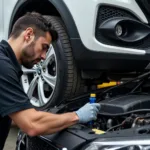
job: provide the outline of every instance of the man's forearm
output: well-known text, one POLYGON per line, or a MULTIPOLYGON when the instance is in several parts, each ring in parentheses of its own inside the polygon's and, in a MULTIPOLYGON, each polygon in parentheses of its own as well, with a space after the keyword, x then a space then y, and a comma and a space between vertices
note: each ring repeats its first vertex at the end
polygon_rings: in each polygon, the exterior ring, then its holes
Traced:
POLYGON ((32 136, 47 134, 50 134, 61 130, 72 125, 77 123, 79 118, 78 117, 75 112, 68 113, 62 114, 54 114, 46 112, 38 111, 37 111, 34 109, 27 109, 29 110, 25 110, 11 114, 10 116, 15 123, 25 132, 29 135, 32 136))
POLYGON ((37 130, 36 135, 45 134, 50 134, 61 130, 77 123, 78 121, 78 117, 75 112, 68 113, 62 114, 52 114, 45 112, 37 112, 42 114, 38 115, 40 116, 38 120, 34 122, 33 121, 34 126, 37 130))
POLYGON ((98 113, 100 108, 100 104, 96 103, 90 104, 88 103, 75 112, 60 114, 54 114, 46 112, 38 111, 37 111, 34 109, 30 109, 24 110, 10 114, 11 119, 25 132, 29 135, 32 136, 47 134, 50 134, 61 130, 72 125, 77 123, 77 122, 81 123, 85 123, 90 121, 92 120, 96 120, 97 116, 97 112, 98 113))

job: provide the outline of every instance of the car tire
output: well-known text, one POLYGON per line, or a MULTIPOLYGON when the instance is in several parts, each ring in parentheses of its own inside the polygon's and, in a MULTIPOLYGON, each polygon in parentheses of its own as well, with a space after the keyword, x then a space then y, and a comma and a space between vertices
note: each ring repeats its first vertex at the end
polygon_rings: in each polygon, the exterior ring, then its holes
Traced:
POLYGON ((56 67, 57 72, 57 76, 55 88, 52 95, 51 96, 50 100, 44 106, 40 107, 40 109, 44 109, 55 106, 63 101, 70 101, 71 99, 72 98, 79 94, 81 94, 84 90, 84 80, 81 79, 81 76, 79 71, 76 66, 72 51, 71 45, 69 39, 69 38, 65 29, 65 26, 62 21, 61 18, 54 16, 44 16, 47 20, 50 24, 51 23, 55 30, 56 30, 58 34, 58 38, 57 42, 53 42, 52 45, 54 49, 56 57, 57 69, 56 67))

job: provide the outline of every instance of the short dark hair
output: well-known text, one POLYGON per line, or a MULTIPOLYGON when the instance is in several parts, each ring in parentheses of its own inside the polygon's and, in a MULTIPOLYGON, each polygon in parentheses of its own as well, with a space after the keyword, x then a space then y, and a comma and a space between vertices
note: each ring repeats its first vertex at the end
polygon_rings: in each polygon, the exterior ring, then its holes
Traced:
POLYGON ((38 37, 42 35, 44 35, 45 32, 49 32, 52 37, 52 41, 56 41, 58 37, 58 35, 56 31, 50 22, 47 21, 46 18, 45 18, 40 14, 36 12, 27 12, 26 14, 18 19, 13 26, 12 31, 10 35, 10 37, 16 38, 20 35, 22 31, 29 27, 32 27, 34 29, 34 33, 36 37, 38 37))

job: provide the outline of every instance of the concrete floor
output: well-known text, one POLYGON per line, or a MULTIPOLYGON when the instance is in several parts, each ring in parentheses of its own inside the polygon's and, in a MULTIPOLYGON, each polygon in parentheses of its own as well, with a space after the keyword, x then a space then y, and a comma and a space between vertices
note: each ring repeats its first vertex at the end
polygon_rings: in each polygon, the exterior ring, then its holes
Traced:
POLYGON ((16 146, 16 142, 17 136, 19 130, 16 126, 12 126, 10 131, 9 134, 9 135, 5 144, 4 150, 15 150, 16 146))

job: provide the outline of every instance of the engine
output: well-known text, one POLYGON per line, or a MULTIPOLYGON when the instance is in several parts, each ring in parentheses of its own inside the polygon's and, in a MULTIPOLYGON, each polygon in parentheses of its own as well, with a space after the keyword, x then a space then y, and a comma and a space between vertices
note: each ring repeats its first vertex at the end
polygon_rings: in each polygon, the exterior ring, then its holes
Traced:
POLYGON ((100 102, 101 106, 101 110, 99 113, 97 121, 96 120, 92 126, 92 128, 95 128, 106 131, 110 131, 126 129, 136 127, 138 127, 150 124, 150 95, 144 94, 126 94, 128 95, 119 96, 110 99, 104 100, 100 102))
MULTIPOLYGON (((102 90, 98 91, 95 91, 97 95, 97 100, 101 105, 101 109, 97 117, 97 121, 93 121, 93 124, 84 124, 84 126, 89 127, 87 128, 102 130, 106 132, 126 129, 144 126, 150 124, 150 76, 150 72, 146 72, 148 73, 143 74, 117 86, 102 90)), ((89 94, 85 94, 87 95, 80 96, 74 99, 70 102, 61 106, 53 108, 53 109, 49 110, 54 113, 61 113, 74 111, 78 109, 88 102, 88 98, 89 94)))
POLYGON ((124 113, 130 111, 142 109, 150 109, 150 95, 144 94, 127 94, 129 95, 119 96, 118 96, 114 98, 105 100, 101 102, 100 101, 101 107, 101 112, 103 112, 113 114, 124 113))

